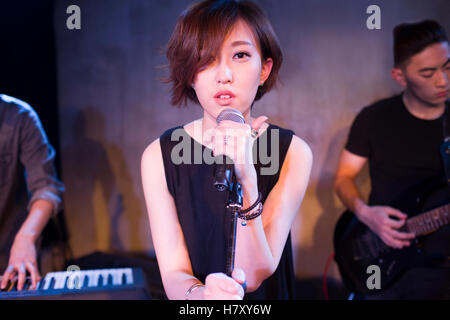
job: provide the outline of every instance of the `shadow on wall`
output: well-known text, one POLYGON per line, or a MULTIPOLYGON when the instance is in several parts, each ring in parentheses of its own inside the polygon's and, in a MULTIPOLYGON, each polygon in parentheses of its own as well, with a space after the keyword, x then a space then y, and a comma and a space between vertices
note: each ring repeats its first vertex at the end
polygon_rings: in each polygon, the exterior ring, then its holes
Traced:
MULTIPOLYGON (((327 266, 327 261, 329 261, 327 273, 327 280, 328 296, 330 300, 337 299, 346 299, 349 293, 342 284, 335 260, 329 260, 334 251, 333 242, 334 229, 337 221, 345 209, 342 203, 338 200, 334 190, 334 178, 339 158, 347 138, 349 128, 339 128, 333 136, 329 144, 319 178, 316 186, 312 186, 311 192, 315 194, 320 212, 314 212, 313 216, 317 216, 318 218, 314 225, 313 238, 311 246, 298 248, 297 254, 302 261, 307 261, 309 266, 316 266, 320 268, 321 273, 324 273, 327 266)), ((297 295, 299 299, 324 299, 323 277, 318 277, 303 277, 297 281, 297 295)), ((369 180, 368 173, 366 167, 357 180, 357 184, 362 187, 364 193, 369 180)))
POLYGON ((113 143, 108 142, 105 137, 105 126, 103 117, 94 107, 87 107, 78 113, 72 129, 73 135, 73 143, 62 149, 65 156, 66 176, 67 185, 66 200, 71 249, 76 257, 96 251, 114 252, 130 251, 133 247, 138 247, 141 240, 139 236, 139 228, 142 212, 138 198, 134 192, 131 177, 123 156, 123 152, 113 143))

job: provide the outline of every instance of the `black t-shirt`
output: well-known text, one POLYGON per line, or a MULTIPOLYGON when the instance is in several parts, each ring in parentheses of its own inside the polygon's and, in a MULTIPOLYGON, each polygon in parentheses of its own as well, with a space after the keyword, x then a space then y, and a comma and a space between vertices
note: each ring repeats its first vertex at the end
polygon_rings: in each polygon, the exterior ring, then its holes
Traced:
POLYGON ((434 120, 422 120, 412 115, 403 103, 402 96, 398 95, 391 98, 385 99, 363 109, 356 118, 351 128, 347 144, 345 148, 352 153, 369 159, 369 166, 372 188, 369 201, 369 205, 387 205, 408 190, 425 182, 445 176, 443 162, 440 153, 440 147, 444 138, 443 120, 444 116, 434 120))

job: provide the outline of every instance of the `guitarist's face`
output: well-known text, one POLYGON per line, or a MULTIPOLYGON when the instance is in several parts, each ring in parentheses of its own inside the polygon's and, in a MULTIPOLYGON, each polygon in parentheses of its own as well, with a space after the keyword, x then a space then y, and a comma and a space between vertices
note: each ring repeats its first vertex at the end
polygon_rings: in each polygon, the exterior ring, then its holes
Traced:
POLYGON ((443 42, 431 45, 419 53, 410 58, 408 62, 401 70, 402 76, 399 82, 404 86, 406 91, 423 105, 429 107, 441 107, 449 97, 450 61, 449 42, 443 42))

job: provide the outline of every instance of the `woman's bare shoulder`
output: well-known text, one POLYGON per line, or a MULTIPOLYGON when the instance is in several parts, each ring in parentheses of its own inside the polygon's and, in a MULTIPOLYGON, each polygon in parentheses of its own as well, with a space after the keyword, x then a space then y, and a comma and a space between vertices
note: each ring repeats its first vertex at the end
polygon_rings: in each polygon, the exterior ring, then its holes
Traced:
POLYGON ((152 161, 156 159, 161 153, 160 140, 161 139, 157 138, 146 147, 142 155, 142 161, 152 161))
POLYGON ((295 135, 293 135, 290 147, 290 149, 298 155, 300 155, 306 157, 311 157, 312 159, 312 151, 308 143, 301 138, 295 135))

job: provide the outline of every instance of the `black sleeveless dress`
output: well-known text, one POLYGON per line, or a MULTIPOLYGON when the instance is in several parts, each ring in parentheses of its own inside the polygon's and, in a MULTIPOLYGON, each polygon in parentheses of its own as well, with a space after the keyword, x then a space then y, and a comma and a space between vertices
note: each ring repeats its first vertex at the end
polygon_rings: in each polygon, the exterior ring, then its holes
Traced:
MULTIPOLYGON (((160 141, 165 173, 168 189, 175 201, 179 221, 181 225, 195 277, 204 282, 207 275, 211 273, 226 272, 227 249, 229 230, 229 219, 226 215, 227 192, 220 192, 213 186, 214 178, 213 174, 215 165, 208 161, 199 161, 198 152, 212 156, 212 150, 192 139, 183 127, 179 126, 165 131, 160 137, 160 141), (179 156, 173 162, 173 156, 179 156), (180 148, 181 142, 185 148, 180 148), (196 150, 197 157, 193 156, 196 150), (179 158, 185 159, 180 162, 179 158)), ((256 140, 253 150, 253 159, 257 159, 255 166, 258 182, 258 189, 262 194, 263 203, 278 180, 281 169, 294 132, 270 124, 266 131, 256 140), (278 169, 276 163, 276 153, 278 153, 278 169)), ((272 276, 265 280, 256 291, 245 295, 245 299, 294 299, 295 278, 292 254, 291 237, 289 233, 278 267, 272 276)))

